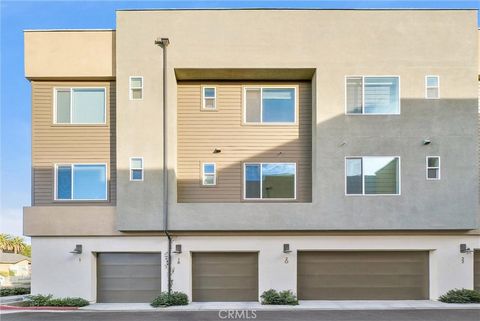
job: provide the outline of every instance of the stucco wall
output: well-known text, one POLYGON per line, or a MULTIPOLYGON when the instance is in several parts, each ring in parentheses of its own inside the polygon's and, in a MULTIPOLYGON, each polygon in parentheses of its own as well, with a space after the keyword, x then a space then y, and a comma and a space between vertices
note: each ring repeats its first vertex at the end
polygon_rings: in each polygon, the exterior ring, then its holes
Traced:
POLYGON ((478 225, 477 109, 478 41, 476 11, 418 11, 406 10, 384 11, 363 10, 350 11, 258 10, 218 11, 204 10, 200 11, 118 11, 117 28, 118 160, 118 182, 117 225, 120 230, 157 230, 163 228, 161 216, 162 192, 162 49, 152 44, 157 37, 168 37, 171 43, 168 49, 168 121, 168 168, 170 183, 170 228, 175 230, 366 229, 472 229, 478 225), (177 92, 174 68, 315 68, 316 72, 312 80, 313 111, 312 204, 176 204, 176 110, 177 92), (401 157, 402 192, 401 196, 348 197, 344 196, 344 157, 350 155, 393 155, 401 157), (345 75, 398 75, 401 79, 401 116, 344 116, 345 75), (143 156, 145 160, 145 181, 140 184, 128 182, 128 159, 132 156, 143 156), (442 159, 442 181, 425 181, 425 159, 426 155, 440 155, 442 159), (140 101, 128 101, 128 79, 129 75, 143 75, 145 84, 144 99, 140 101), (441 100, 424 100, 425 78, 429 74, 440 75, 441 100), (433 143, 423 147, 422 142, 427 136, 433 143))
MULTIPOLYGON (((174 244, 181 244, 183 253, 173 255, 173 290, 184 291, 191 299, 191 252, 200 251, 259 251, 259 294, 271 288, 296 290, 296 275, 297 271, 296 250, 430 250, 430 298, 435 300, 440 295, 453 288, 473 288, 473 255, 459 253, 459 243, 465 243, 471 248, 480 248, 480 239, 476 236, 455 235, 449 236, 338 236, 304 236, 226 237, 174 237, 174 244), (282 252, 284 243, 289 243, 292 250, 288 255, 282 252)), ((32 242, 32 293, 51 293, 55 296, 79 296, 92 301, 96 301, 96 256, 93 252, 126 252, 133 251, 166 253, 167 243, 165 237, 115 237, 101 238, 33 237, 32 242), (69 253, 76 244, 83 244, 83 252, 80 256, 69 253)), ((166 264, 162 264, 162 289, 167 290, 167 273, 166 264)))

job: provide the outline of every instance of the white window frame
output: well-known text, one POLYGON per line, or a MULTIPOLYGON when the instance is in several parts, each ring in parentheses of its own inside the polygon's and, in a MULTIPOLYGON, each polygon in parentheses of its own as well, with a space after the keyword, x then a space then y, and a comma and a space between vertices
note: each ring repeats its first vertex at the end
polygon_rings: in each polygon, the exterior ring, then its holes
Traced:
POLYGON ((243 200, 246 201, 293 201, 297 200, 297 162, 246 162, 243 166, 243 200), (294 176, 294 198, 263 198, 263 189, 262 168, 263 164, 275 164, 294 165, 295 169, 294 176), (260 165, 260 198, 246 198, 246 167, 248 165, 260 165))
POLYGON ((142 76, 129 76, 129 100, 134 101, 139 101, 143 100, 144 96, 144 77, 142 76), (132 87, 132 79, 134 78, 140 78, 141 80, 141 87, 132 87), (143 98, 133 98, 133 89, 141 89, 142 97, 143 98))
POLYGON ((54 163, 54 201, 63 202, 103 202, 108 201, 108 187, 109 183, 108 178, 108 167, 107 163, 54 163), (105 166, 105 199, 74 199, 73 196, 74 179, 73 170, 75 165, 92 165, 105 166), (71 199, 58 199, 58 177, 57 179, 58 171, 59 166, 71 166, 71 199))
POLYGON ((441 180, 441 160, 440 156, 426 156, 426 180, 441 180), (431 169, 438 169, 438 177, 436 178, 429 178, 428 175, 428 170, 431 169), (429 158, 438 158, 438 167, 430 167, 428 163, 429 158))
POLYGON ((344 95, 344 101, 345 115, 354 116, 382 116, 401 115, 401 77, 398 75, 346 75, 344 84, 345 88, 344 95), (371 77, 387 78, 390 77, 390 78, 394 77, 398 78, 398 112, 394 113, 364 113, 365 103, 365 96, 364 92, 365 88, 365 78, 369 78, 371 77), (347 84, 348 78, 362 78, 362 113, 349 113, 347 105, 347 84))
POLYGON ((272 126, 293 125, 297 125, 299 104, 298 91, 298 86, 286 85, 270 85, 266 86, 265 85, 261 86, 243 86, 243 108, 242 113, 243 111, 242 124, 245 125, 263 125, 272 126), (294 122, 262 122, 263 116, 263 89, 294 89, 294 122), (261 97, 260 102, 260 122, 247 122, 246 117, 246 92, 250 89, 260 89, 260 93, 261 97))
POLYGON ((142 157, 130 157, 129 159, 130 177, 130 181, 144 181, 144 158, 142 157), (132 167, 132 160, 134 160, 135 159, 140 159, 142 164, 142 168, 132 167), (142 178, 140 179, 134 179, 133 176, 133 170, 141 170, 142 176, 142 178))
POLYGON ((206 85, 201 87, 202 93, 202 110, 205 111, 216 111, 217 109, 217 88, 214 86, 206 86, 206 85), (205 94, 205 90, 208 89, 213 89, 214 91, 214 97, 206 97, 205 94), (214 101, 214 106, 215 107, 211 108, 206 107, 206 99, 213 99, 214 101))
POLYGON ((438 75, 426 75, 425 78, 425 99, 431 99, 435 100, 436 99, 440 99, 440 76, 438 75), (428 89, 432 89, 430 88, 436 88, 438 93, 438 96, 433 98, 429 97, 428 96, 428 89), (428 83, 428 79, 429 77, 433 77, 437 78, 437 86, 429 86, 428 83))
POLYGON ((201 165, 202 178, 201 185, 207 187, 212 187, 217 185, 217 170, 216 163, 214 162, 202 162, 201 165), (214 169, 214 173, 205 173, 205 165, 213 165, 214 169), (210 176, 214 175, 213 176, 214 180, 213 184, 206 184, 205 182, 205 178, 207 175, 210 176))
POLYGON ((56 125, 66 126, 87 125, 91 126, 106 125, 107 121, 107 92, 106 87, 53 87, 53 123, 56 125), (105 97, 104 102, 104 110, 103 108, 104 116, 104 123, 73 123, 72 120, 73 114, 72 110, 73 106, 73 91, 76 89, 103 89, 105 97), (57 91, 66 91, 69 90, 70 92, 70 123, 57 123, 57 91))
POLYGON ((401 196, 401 156, 383 155, 373 155, 375 156, 367 155, 364 156, 345 156, 344 161, 344 182, 345 188, 344 190, 345 196, 352 197, 356 197, 360 196, 361 197, 365 196, 369 197, 374 196, 401 196), (364 159, 369 157, 373 158, 376 157, 385 157, 398 158, 398 194, 365 194, 365 176, 363 170, 364 159), (359 157, 362 161, 362 194, 347 194, 347 160, 350 159, 359 159, 359 157))

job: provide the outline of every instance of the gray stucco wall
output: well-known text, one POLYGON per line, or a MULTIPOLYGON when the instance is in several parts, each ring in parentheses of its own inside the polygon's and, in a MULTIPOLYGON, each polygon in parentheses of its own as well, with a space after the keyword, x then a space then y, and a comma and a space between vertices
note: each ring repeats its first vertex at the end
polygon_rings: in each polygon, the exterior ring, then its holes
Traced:
POLYGON ((122 231, 158 230, 163 228, 161 215, 162 193, 162 131, 161 124, 162 80, 161 49, 153 45, 154 39, 160 36, 170 38, 168 80, 168 166, 170 178, 170 228, 174 230, 279 230, 472 229, 478 226, 477 101, 478 41, 475 11, 226 11, 121 11, 117 13, 117 199, 117 226, 122 231), (276 203, 242 204, 176 204, 176 85, 174 68, 314 68, 316 73, 312 81, 314 103, 312 203, 294 204, 276 203), (398 75, 401 79, 401 116, 345 116, 344 111, 345 75, 398 75), (344 196, 344 156, 363 156, 387 155, 401 157, 401 196, 344 196), (142 155, 145 160, 145 181, 141 183, 128 181, 128 158, 142 155), (425 158, 428 154, 442 157, 442 180, 428 182, 425 177, 425 158), (145 81, 144 100, 133 102, 128 100, 128 79, 129 75, 142 75, 145 81), (423 99, 425 75, 440 75, 441 100, 427 100, 423 99), (421 143, 427 136, 433 141, 426 147, 421 143))

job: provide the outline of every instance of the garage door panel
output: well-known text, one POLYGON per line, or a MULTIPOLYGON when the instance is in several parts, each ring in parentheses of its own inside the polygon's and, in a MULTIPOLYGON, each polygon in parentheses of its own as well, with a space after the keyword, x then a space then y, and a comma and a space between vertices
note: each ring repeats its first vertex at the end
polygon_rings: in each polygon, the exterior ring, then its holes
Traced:
POLYGON ((97 259, 97 302, 104 302, 109 303, 120 302, 151 302, 161 291, 161 253, 99 253, 97 259))
POLYGON ((208 253, 192 253, 192 301, 258 301, 258 253, 251 253, 232 252, 228 253, 220 252, 210 252, 208 253))
POLYGON ((429 286, 428 275, 428 251, 406 251, 402 252, 374 251, 313 251, 311 252, 298 252, 298 295, 300 299, 324 300, 395 299, 429 299, 428 290, 429 286))

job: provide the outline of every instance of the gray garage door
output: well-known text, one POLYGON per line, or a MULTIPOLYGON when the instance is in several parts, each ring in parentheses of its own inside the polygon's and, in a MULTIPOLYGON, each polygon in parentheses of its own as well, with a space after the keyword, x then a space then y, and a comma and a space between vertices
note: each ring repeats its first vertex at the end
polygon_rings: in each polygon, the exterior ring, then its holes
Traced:
POLYGON ((478 249, 474 251, 474 286, 475 290, 480 291, 480 249, 478 249))
POLYGON ((151 302, 161 291, 161 253, 98 253, 97 258, 97 302, 108 303, 139 302, 151 302))
POLYGON ((192 300, 197 302, 234 301, 258 301, 258 253, 245 252, 239 253, 233 252, 225 253, 211 252, 209 253, 192 253, 192 300))
POLYGON ((429 251, 395 251, 391 252, 383 251, 306 251, 298 253, 298 277, 297 282, 299 299, 308 300, 384 300, 429 299, 429 251))

